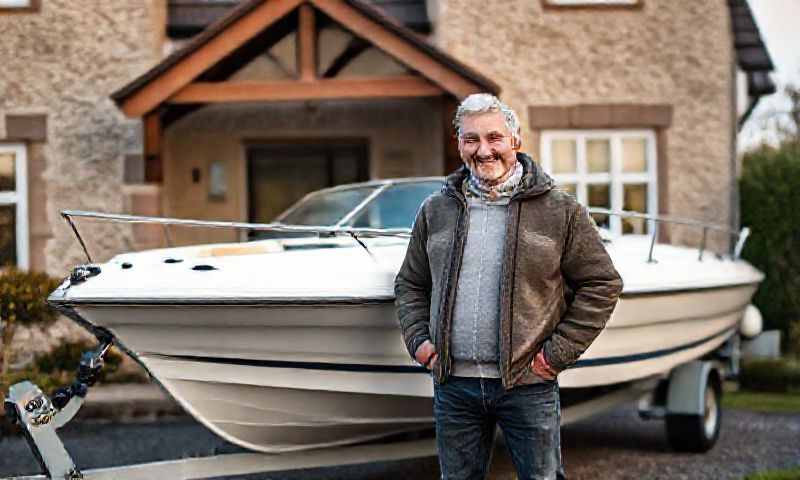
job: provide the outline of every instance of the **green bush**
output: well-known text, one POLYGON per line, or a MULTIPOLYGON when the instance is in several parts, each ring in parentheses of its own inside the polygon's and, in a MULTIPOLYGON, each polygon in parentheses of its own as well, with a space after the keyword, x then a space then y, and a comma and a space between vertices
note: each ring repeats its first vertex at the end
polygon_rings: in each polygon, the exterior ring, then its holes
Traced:
POLYGON ((778 149, 765 146, 744 156, 744 165, 740 185, 741 207, 741 225, 751 227, 751 234, 745 245, 741 256, 765 273, 766 277, 754 297, 754 303, 763 314, 766 329, 780 329, 791 350, 800 351, 800 340, 796 326, 792 329, 792 324, 800 323, 800 142, 786 142, 778 149))
POLYGON ((766 392, 800 392, 800 363, 788 359, 775 359, 751 360, 742 362, 739 378, 740 387, 744 390, 766 392))
POLYGON ((774 470, 752 474, 745 477, 745 480, 800 480, 800 467, 783 470, 774 470))
POLYGON ((5 374, 7 370, 8 361, 6 357, 17 326, 37 324, 45 327, 57 319, 57 312, 46 303, 46 297, 59 285, 59 280, 51 277, 44 273, 23 271, 9 266, 0 273, 0 320, 2 324, 2 348, 0 352, 0 373, 5 374))

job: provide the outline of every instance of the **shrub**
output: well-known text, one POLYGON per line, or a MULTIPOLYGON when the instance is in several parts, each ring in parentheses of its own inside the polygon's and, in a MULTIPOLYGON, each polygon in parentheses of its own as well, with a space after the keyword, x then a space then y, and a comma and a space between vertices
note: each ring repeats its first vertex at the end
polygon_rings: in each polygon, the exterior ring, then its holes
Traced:
POLYGON ((741 256, 767 275, 754 297, 754 303, 761 311, 765 320, 765 328, 776 328, 781 330, 784 338, 791 342, 789 349, 800 351, 796 331, 792 332, 791 324, 800 322, 800 142, 786 142, 778 149, 765 146, 744 156, 744 167, 740 183, 741 205, 741 224, 752 229, 741 256))
POLYGON ((787 359, 764 359, 762 360, 751 360, 742 362, 739 378, 739 382, 742 389, 753 391, 770 392, 800 392, 800 363, 787 359))
POLYGON ((46 297, 59 285, 59 280, 51 277, 44 273, 23 271, 10 266, 0 273, 0 321, 2 321, 2 350, 0 350, 0 373, 5 374, 7 370, 8 359, 6 359, 15 330, 18 325, 31 325, 35 324, 46 326, 52 323, 57 317, 57 312, 46 303, 46 297))

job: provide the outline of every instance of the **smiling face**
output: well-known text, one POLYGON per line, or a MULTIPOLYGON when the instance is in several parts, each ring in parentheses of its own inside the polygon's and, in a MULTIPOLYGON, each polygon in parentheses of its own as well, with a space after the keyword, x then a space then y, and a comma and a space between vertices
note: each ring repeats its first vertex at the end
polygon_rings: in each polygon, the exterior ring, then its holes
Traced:
POLYGON ((487 112, 465 116, 462 122, 458 145, 461 158, 473 174, 488 185, 495 185, 501 183, 511 175, 517 161, 516 154, 520 147, 518 140, 514 139, 505 122, 505 118, 501 112, 487 112))

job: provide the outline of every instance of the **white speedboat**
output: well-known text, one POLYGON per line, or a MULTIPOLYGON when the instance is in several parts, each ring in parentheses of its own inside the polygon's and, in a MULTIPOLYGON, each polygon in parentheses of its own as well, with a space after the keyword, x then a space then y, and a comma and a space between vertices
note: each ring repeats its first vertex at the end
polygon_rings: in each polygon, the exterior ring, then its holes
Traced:
MULTIPOLYGON (((427 372, 409 359, 401 339, 394 310, 393 280, 406 252, 406 233, 423 198, 440 187, 441 178, 381 181, 323 190, 307 196, 272 224, 256 225, 158 219, 66 211, 68 219, 84 216, 122 221, 149 221, 170 224, 240 227, 282 238, 264 238, 241 243, 177 247, 122 254, 101 265, 79 268, 49 298, 49 302, 100 337, 109 337, 146 368, 153 378, 193 416, 226 440, 259 452, 279 452, 352 443, 432 426, 432 382, 427 372)), ((649 236, 630 235, 608 240, 605 245, 625 283, 624 293, 607 327, 575 366, 559 375, 565 423, 597 411, 586 404, 643 380, 666 379, 679 365, 710 356, 734 337, 763 274, 737 256, 699 255, 697 249, 652 243, 649 236)), ((715 435, 717 398, 708 401, 704 386, 704 427, 715 435)))

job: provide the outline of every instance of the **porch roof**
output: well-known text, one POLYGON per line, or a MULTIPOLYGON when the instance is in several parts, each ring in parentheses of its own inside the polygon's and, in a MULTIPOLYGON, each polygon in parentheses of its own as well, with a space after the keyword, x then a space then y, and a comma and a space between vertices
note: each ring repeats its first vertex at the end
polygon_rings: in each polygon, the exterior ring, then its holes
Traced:
MULTIPOLYGON (((253 92, 252 100, 295 99, 312 92, 315 98, 348 98, 347 93, 372 97, 411 96, 429 96, 437 93, 462 98, 468 94, 482 91, 499 94, 500 88, 497 84, 429 43, 425 39, 386 15, 382 10, 358 0, 246 0, 155 66, 110 96, 128 117, 143 117, 167 103, 203 103, 213 92, 222 92, 214 101, 244 101, 253 92), (287 31, 286 18, 295 11, 312 8, 348 30, 352 35, 384 52, 416 74, 412 76, 378 78, 376 83, 363 83, 335 79, 313 81, 316 73, 310 64, 314 47, 307 47, 314 34, 306 33, 306 48, 312 49, 298 63, 298 80, 290 82, 266 82, 244 85, 224 81, 233 73, 232 67, 221 65, 232 60, 235 65, 242 66, 234 57, 253 54, 253 48, 246 45, 269 30, 277 30, 272 39, 273 43, 287 31), (288 88, 286 95, 275 95, 274 89, 288 88), (312 73, 299 71, 301 66, 312 69, 312 73)), ((313 29, 314 20, 300 11, 300 20, 312 25, 306 29, 313 29)), ((302 43, 304 34, 300 24, 298 34, 302 43)))

